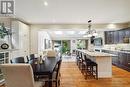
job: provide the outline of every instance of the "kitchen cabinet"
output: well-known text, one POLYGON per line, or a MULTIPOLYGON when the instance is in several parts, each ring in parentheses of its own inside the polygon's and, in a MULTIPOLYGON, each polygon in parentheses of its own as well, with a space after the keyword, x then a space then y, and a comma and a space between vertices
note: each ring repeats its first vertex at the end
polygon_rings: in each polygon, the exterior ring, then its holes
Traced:
POLYGON ((105 44, 113 44, 114 42, 114 37, 113 39, 114 35, 113 37, 114 33, 113 31, 108 31, 106 32, 105 33, 105 44))
POLYGON ((13 31, 12 40, 12 44, 14 49, 19 49, 17 51, 13 51, 12 54, 12 58, 14 58, 20 56, 25 56, 29 54, 29 46, 30 48, 29 43, 29 26, 19 21, 13 21, 12 24, 12 33, 13 31))
POLYGON ((130 28, 126 28, 124 29, 123 29, 115 31, 105 31, 104 35, 105 33, 105 44, 111 44, 124 43, 129 43, 130 33, 130 28))
POLYGON ((130 53, 128 54, 127 55, 127 67, 129 67, 130 69, 130 53))
POLYGON ((130 37, 130 28, 126 28, 125 30, 124 28, 124 32, 126 37, 130 37))
POLYGON ((125 36, 125 32, 123 31, 119 31, 119 43, 123 43, 124 38, 125 36))
MULTIPOLYGON (((9 62, 9 52, 5 52, 7 51, 3 52, 0 52, 0 64, 10 63, 9 62)), ((1 70, 0 68, 0 85, 4 84, 4 80, 2 71, 1 70)))
POLYGON ((102 52, 113 54, 118 56, 112 57, 112 64, 116 66, 126 70, 129 71, 130 71, 130 53, 129 52, 121 51, 117 52, 119 51, 115 51, 107 50, 103 49, 102 52))
POLYGON ((114 39, 113 41, 115 45, 116 44, 119 42, 119 31, 114 31, 113 35, 114 39))
POLYGON ((120 52, 118 53, 119 55, 118 54, 119 60, 119 64, 117 65, 127 66, 127 54, 125 53, 120 52))

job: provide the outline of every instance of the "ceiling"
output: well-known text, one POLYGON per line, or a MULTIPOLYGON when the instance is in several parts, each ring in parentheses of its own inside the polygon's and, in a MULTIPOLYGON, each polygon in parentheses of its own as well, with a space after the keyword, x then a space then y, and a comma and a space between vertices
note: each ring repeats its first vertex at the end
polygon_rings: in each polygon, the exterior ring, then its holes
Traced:
MULTIPOLYGON (((73 29, 75 30, 71 29, 54 29, 52 30, 46 29, 40 31, 44 31, 48 33, 51 38, 51 39, 56 40, 65 40, 76 39, 80 39, 83 38, 81 39, 85 38, 86 40, 86 37, 83 37, 84 35, 88 30, 89 29, 73 29)), ((98 34, 99 33, 104 31, 102 29, 101 28, 100 30, 96 30, 98 34)))
POLYGON ((50 24, 55 23, 53 24, 65 23, 69 24, 70 23, 74 24, 76 23, 80 24, 85 23, 90 19, 93 20, 93 23, 121 23, 130 21, 130 9, 129 11, 130 5, 130 0, 15 0, 15 9, 16 17, 21 19, 31 24, 50 24), (45 7, 45 1, 47 2, 45 7))

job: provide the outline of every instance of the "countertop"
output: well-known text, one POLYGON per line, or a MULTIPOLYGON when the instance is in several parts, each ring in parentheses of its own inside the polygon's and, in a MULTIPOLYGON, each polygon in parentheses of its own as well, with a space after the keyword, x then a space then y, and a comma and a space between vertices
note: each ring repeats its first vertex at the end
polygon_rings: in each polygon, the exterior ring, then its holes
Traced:
POLYGON ((126 51, 128 50, 124 51, 126 50, 116 50, 106 49, 102 49, 100 50, 105 50, 117 52, 126 53, 130 53, 130 52, 127 51, 130 51, 130 50, 126 51))
POLYGON ((78 50, 89 55, 93 57, 110 57, 117 56, 112 54, 107 53, 99 52, 94 51, 82 50, 78 50))

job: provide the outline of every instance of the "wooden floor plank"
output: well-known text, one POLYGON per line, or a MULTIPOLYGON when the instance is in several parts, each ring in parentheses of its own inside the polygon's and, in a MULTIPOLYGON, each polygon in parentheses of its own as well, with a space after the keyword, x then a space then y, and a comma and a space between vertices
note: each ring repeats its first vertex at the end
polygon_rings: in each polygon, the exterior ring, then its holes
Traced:
POLYGON ((68 62, 63 62, 61 68, 61 87, 130 87, 130 72, 126 71, 115 66, 112 67, 113 74, 112 78, 100 79, 99 80, 91 79, 86 80, 78 68, 76 64, 76 63, 69 62, 67 63, 68 62))

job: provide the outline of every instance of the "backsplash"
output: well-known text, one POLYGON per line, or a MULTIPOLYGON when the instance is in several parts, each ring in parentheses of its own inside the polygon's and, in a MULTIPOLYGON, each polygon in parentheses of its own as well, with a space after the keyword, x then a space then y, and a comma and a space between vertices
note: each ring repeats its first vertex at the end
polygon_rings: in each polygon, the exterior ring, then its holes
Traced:
POLYGON ((104 49, 117 50, 130 50, 130 44, 113 44, 109 45, 104 45, 103 49, 104 47, 104 49))

